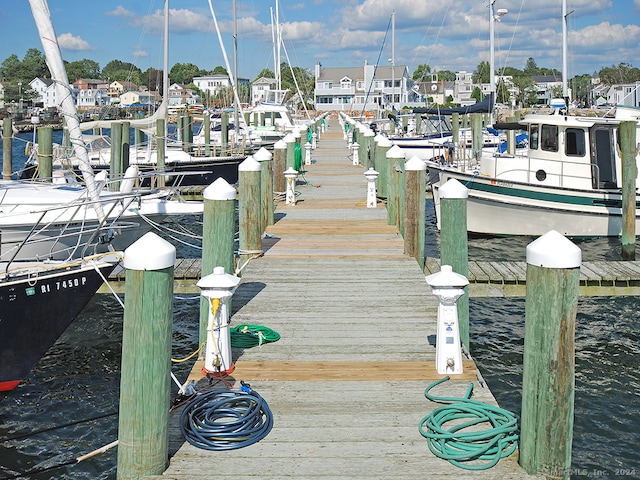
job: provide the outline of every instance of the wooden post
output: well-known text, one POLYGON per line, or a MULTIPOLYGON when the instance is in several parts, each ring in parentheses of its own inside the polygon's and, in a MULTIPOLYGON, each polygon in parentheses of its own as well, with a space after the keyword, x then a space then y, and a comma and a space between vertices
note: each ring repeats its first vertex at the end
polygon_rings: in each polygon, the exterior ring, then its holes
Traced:
POLYGON ((471 114, 472 144, 472 158, 479 162, 481 156, 483 144, 482 139, 482 114, 471 114))
POLYGON ((400 226, 400 209, 401 203, 400 198, 401 184, 404 183, 403 176, 405 160, 405 152, 395 144, 387 151, 385 156, 388 164, 387 171, 388 171, 387 188, 387 225, 393 225, 400 226))
POLYGON ((425 263, 424 254, 425 232, 425 193, 426 171, 426 163, 417 157, 413 157, 405 163, 405 204, 406 212, 404 222, 404 253, 413 256, 417 261, 423 271, 425 263))
POLYGON ((210 113, 206 112, 203 118, 204 139, 205 151, 205 156, 211 156, 211 122, 210 113))
POLYGON ((13 167, 12 164, 12 149, 13 129, 12 121, 11 117, 5 117, 3 120, 3 180, 11 180, 12 178, 13 167))
MULTIPOLYGON (((441 230, 440 234, 441 252, 441 265, 451 265, 453 271, 468 278, 468 247, 467 224, 467 207, 468 189, 456 179, 450 179, 439 189, 440 205, 440 216, 441 230)), ((463 345, 470 351, 469 318, 469 300, 468 287, 465 287, 465 293, 458 299, 457 304, 460 338, 463 345)))
POLYGON ((292 133, 288 133, 288 134, 284 136, 282 140, 286 143, 286 169, 294 168, 295 162, 295 138, 292 133))
POLYGON ((225 151, 230 151, 229 138, 229 116, 228 112, 222 112, 221 117, 221 148, 225 151))
MULTIPOLYGON (((220 177, 203 190, 204 206, 202 264, 201 278, 211 274, 216 266, 223 266, 226 272, 233 274, 235 270, 234 243, 236 227, 235 210, 236 190, 224 178, 220 177)), ((199 346, 207 339, 208 307, 205 299, 201 297, 199 340, 199 346)))
POLYGON ((261 218, 262 226, 261 224, 262 231, 266 230, 266 226, 274 224, 273 179, 273 166, 271 161, 273 156, 266 148, 262 147, 252 156, 261 164, 261 183, 260 187, 262 195, 260 210, 262 214, 261 218))
POLYGON ((386 157, 386 154, 393 145, 391 141, 385 136, 381 135, 377 135, 374 139, 375 148, 374 153, 374 163, 373 168, 380 173, 376 181, 377 195, 380 198, 388 198, 389 167, 389 163, 386 157))
POLYGON ((574 411, 575 369, 575 350, 574 341, 580 277, 581 253, 579 248, 556 231, 551 231, 526 246, 526 262, 527 260, 522 404, 520 444, 520 463, 527 473, 544 475, 548 477, 570 479, 570 474, 574 411))
POLYGON ((168 433, 170 398, 171 346, 172 334, 174 270, 176 255, 175 247, 150 231, 125 251, 124 266, 126 270, 125 295, 125 307, 123 324, 117 467, 118 480, 138 479, 148 475, 160 475, 166 468, 168 461, 168 433))
POLYGON ((263 231, 261 229, 261 193, 260 189, 261 167, 260 163, 253 158, 253 156, 248 156, 238 167, 239 178, 238 181, 238 193, 239 197, 238 204, 239 238, 239 268, 242 269, 248 260, 255 255, 262 253, 262 246, 261 239, 263 231))
POLYGON ((375 133, 370 129, 368 128, 364 131, 363 136, 364 149, 363 151, 364 157, 360 157, 360 162, 366 170, 370 167, 373 167, 374 162, 373 159, 375 146, 374 141, 375 133))
POLYGON ((464 158, 460 150, 461 149, 460 138, 460 114, 456 112, 451 115, 452 139, 454 146, 454 158, 449 161, 453 163, 457 159, 464 158))
MULTIPOLYGON (((111 144, 110 157, 110 172, 111 178, 118 179, 122 177, 124 170, 122 167, 122 130, 120 122, 112 122, 110 130, 110 140, 111 144)), ((109 183, 109 191, 119 191, 120 181, 116 181, 109 183)))
MULTIPOLYGON (((165 169, 165 149, 166 145, 165 126, 165 119, 156 119, 156 169, 161 171, 165 169)), ((157 179, 157 183, 159 187, 165 187, 165 179, 164 175, 160 175, 157 179)))
POLYGON ((287 168, 286 163, 287 144, 282 138, 274 144, 273 151, 274 149, 273 158, 273 187, 274 193, 283 194, 286 190, 286 186, 284 176, 284 172, 287 168))
POLYGON ((622 235, 621 239, 622 245, 622 260, 635 260, 636 218, 636 181, 638 174, 636 159, 636 121, 622 121, 620 125, 620 139, 621 145, 622 167, 622 235))
POLYGON ((41 181, 52 182, 53 172, 52 174, 53 151, 52 128, 47 126, 45 127, 38 127, 38 176, 41 181))
POLYGON ((131 136, 130 127, 130 122, 126 121, 122 123, 121 130, 122 146, 122 173, 120 177, 122 177, 126 171, 129 166, 130 156, 130 134, 131 136))

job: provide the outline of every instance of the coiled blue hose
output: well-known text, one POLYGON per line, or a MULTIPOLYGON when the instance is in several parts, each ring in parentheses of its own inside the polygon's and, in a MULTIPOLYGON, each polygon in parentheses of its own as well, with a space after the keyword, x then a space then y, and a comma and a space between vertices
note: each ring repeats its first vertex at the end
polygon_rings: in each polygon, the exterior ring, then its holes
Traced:
POLYGON ((184 408, 180 418, 180 425, 183 436, 190 444, 206 450, 219 451, 237 449, 256 443, 269 433, 273 425, 273 416, 265 400, 247 385, 243 384, 242 390, 215 390, 199 395, 184 408))
POLYGON ((516 450, 518 441, 518 419, 513 413, 501 408, 470 399, 474 384, 471 383, 464 398, 450 397, 438 397, 428 393, 431 389, 443 382, 449 380, 448 376, 431 384, 425 391, 425 397, 431 401, 450 404, 439 407, 423 418, 419 425, 419 431, 427 440, 429 448, 433 454, 448 461, 454 465, 467 470, 483 470, 493 467, 502 458, 509 456, 516 450), (491 427, 487 429, 472 428, 487 422, 491 427), (468 463, 480 460, 486 463, 468 463), (444 425, 453 421, 448 429, 444 425))

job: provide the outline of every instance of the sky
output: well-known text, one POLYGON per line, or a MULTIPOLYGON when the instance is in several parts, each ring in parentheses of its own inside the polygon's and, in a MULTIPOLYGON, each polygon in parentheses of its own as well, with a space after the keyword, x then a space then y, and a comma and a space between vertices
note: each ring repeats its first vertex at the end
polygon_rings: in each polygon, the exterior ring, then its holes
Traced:
MULTIPOLYGON (((429 65, 432 71, 443 70, 473 72, 481 61, 490 61, 490 26, 488 0, 279 0, 278 10, 283 40, 281 61, 313 71, 318 62, 324 67, 355 67, 365 63, 381 65, 407 65, 410 75, 421 64, 429 65)), ((64 60, 70 61, 88 59, 96 61, 101 68, 114 59, 133 63, 144 71, 149 67, 163 69, 163 0, 94 1, 80 0, 48 0, 49 8, 64 60)), ((640 0, 567 0, 568 77, 597 72, 603 67, 627 63, 640 68, 640 0)), ((530 56, 539 67, 562 69, 562 0, 494 0, 494 11, 508 9, 494 25, 495 69, 505 66, 523 69, 530 56)), ((169 69, 176 63, 192 63, 207 71, 225 63, 213 20, 212 9, 221 32, 230 67, 234 72, 233 23, 233 0, 170 0, 169 69)), ((276 10, 276 0, 236 0, 237 77, 253 80, 265 67, 274 70, 274 56, 272 20, 276 10)), ((42 48, 27 0, 1 0, 0 5, 0 63, 13 53, 22 59, 29 48, 42 48)))

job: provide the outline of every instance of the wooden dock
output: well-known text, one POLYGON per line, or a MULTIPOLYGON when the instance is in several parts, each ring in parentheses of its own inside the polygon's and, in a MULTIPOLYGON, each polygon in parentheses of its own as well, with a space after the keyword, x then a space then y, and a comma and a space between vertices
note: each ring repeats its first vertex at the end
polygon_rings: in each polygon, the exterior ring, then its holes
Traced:
MULTIPOLYGON (((425 276, 414 259, 403 254, 403 241, 394 228, 387 226, 385 208, 366 209, 365 204, 367 186, 362 167, 353 166, 336 119, 311 156, 314 162, 298 180, 298 203, 294 206, 277 205, 275 225, 268 227, 263 244, 264 256, 251 261, 242 273, 242 280, 233 298, 232 324, 258 324, 274 329, 281 335, 280 341, 242 350, 234 349, 235 370, 225 379, 237 389, 241 380, 249 383, 267 402, 274 416, 274 428, 261 442, 236 450, 217 452, 197 448, 182 440, 178 427, 178 415, 172 415, 170 465, 163 475, 144 477, 150 479, 245 478, 348 479, 471 478, 532 479, 517 464, 517 452, 488 470, 473 472, 461 469, 433 455, 418 430, 420 420, 440 405, 425 399, 423 390, 441 376, 435 370, 435 345, 437 300, 425 282, 425 276)), ((462 397, 471 381, 475 386, 473 398, 491 404, 496 403, 488 387, 477 381, 475 362, 466 360, 463 373, 438 388, 437 395, 462 397)), ((200 389, 208 387, 198 362, 191 375, 200 389)), ((212 388, 224 388, 221 382, 212 388)))
MULTIPOLYGON (((580 296, 621 296, 626 295, 635 296, 640 295, 640 261, 597 261, 593 262, 583 262, 580 269, 580 296)), ((469 260, 469 293, 471 297, 501 297, 526 296, 526 262, 494 262, 469 260)), ((201 259, 188 258, 177 260, 175 271, 175 291, 182 293, 200 293, 196 283, 201 278, 201 259)), ((368 255, 375 256, 386 252, 387 245, 383 245, 370 234, 365 241, 369 242, 367 253, 361 250, 360 255, 368 255)), ((112 287, 119 292, 124 291, 124 269, 118 268, 109 278, 112 287)), ((425 276, 440 270, 440 258, 427 257, 425 263, 425 276)), ((265 238, 262 245, 266 250, 274 241, 283 241, 279 238, 273 239, 265 238)), ((331 255, 327 248, 317 251, 315 255, 331 255)), ((108 293, 107 287, 102 287, 99 293, 108 293)), ((355 230, 358 224, 353 221, 352 225, 355 230)), ((305 247, 309 250, 313 247, 307 243, 305 247)), ((316 239, 315 242, 330 241, 326 239, 322 240, 316 239)), ((366 244, 360 243, 361 247, 365 248, 366 244)), ((316 247, 321 246, 317 242, 316 247)))

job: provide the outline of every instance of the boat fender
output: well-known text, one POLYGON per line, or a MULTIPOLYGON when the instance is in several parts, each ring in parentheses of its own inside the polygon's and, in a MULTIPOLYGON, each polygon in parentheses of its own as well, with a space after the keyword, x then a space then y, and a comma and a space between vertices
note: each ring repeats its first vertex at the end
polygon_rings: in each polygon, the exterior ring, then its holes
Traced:
POLYGON ((33 151, 33 143, 29 141, 25 145, 25 156, 29 157, 33 151))
POLYGON ((138 167, 134 165, 130 165, 125 172, 124 177, 120 185, 120 193, 127 194, 132 192, 134 186, 139 173, 138 167))

